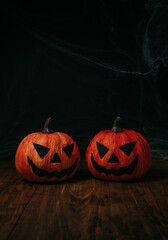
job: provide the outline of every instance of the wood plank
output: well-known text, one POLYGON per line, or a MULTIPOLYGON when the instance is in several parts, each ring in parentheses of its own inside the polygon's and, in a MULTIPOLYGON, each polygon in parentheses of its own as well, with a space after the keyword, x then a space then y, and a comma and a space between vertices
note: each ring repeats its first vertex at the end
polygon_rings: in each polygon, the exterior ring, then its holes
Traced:
POLYGON ((160 162, 154 161, 150 172, 142 179, 132 182, 109 182, 100 180, 93 178, 87 170, 85 164, 79 170, 71 180, 60 183, 46 184, 33 184, 25 182, 17 175, 14 169, 9 171, 12 179, 4 181, 9 174, 5 173, 2 178, 6 187, 0 186, 2 190, 0 201, 2 207, 0 223, 1 228, 0 233, 0 239, 23 240, 32 239, 43 240, 50 239, 69 240, 73 239, 108 240, 126 240, 139 239, 145 240, 147 239, 168 240, 168 183, 168 161, 160 162), (12 178, 16 180, 13 183, 12 178))
POLYGON ((14 162, 12 161, 1 161, 0 176, 0 238, 1 240, 6 239, 13 230, 18 221, 22 214, 26 206, 30 200, 36 188, 36 186, 28 183, 22 180, 16 172, 14 166, 14 162))

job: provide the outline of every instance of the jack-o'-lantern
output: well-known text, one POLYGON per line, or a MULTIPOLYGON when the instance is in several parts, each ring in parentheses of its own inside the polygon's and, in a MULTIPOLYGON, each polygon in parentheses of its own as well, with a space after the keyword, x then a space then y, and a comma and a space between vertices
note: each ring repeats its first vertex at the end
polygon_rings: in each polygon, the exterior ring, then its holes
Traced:
POLYGON ((59 132, 55 132, 49 129, 48 125, 52 118, 48 118, 45 123, 44 128, 42 132, 32 133, 26 136, 20 143, 16 152, 15 161, 15 166, 17 170, 23 178, 29 181, 38 182, 48 182, 61 181, 72 177, 78 168, 80 160, 80 155, 79 150, 77 145, 71 137, 64 133, 59 132))
POLYGON ((145 138, 139 133, 135 131, 126 129, 121 129, 119 125, 120 117, 117 117, 111 130, 105 130, 98 133, 91 141, 86 151, 86 161, 89 169, 93 176, 100 179, 120 181, 125 180, 131 180, 139 178, 143 176, 149 169, 151 165, 151 153, 149 145, 145 138))

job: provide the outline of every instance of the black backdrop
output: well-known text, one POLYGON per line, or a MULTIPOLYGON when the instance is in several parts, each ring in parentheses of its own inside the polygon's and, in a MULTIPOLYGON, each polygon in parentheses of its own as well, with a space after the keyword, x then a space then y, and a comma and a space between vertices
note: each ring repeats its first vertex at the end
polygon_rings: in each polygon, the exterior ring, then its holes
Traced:
POLYGON ((166 0, 158 0, 139 1, 127 0, 111 1, 103 0, 93 1, 85 0, 75 3, 62 1, 55 6, 46 2, 42 4, 39 0, 31 6, 23 0, 11 4, 7 2, 1 4, 1 43, 0 47, 1 55, 1 87, 0 102, 1 106, 0 117, 0 159, 13 158, 19 142, 29 133, 42 130, 44 122, 48 116, 54 118, 51 125, 54 130, 67 133, 76 141, 83 154, 92 137, 100 130, 111 129, 114 120, 117 115, 122 116, 122 127, 137 130, 146 137, 151 146, 153 157, 168 157, 168 101, 166 85, 168 74, 168 4, 166 0))

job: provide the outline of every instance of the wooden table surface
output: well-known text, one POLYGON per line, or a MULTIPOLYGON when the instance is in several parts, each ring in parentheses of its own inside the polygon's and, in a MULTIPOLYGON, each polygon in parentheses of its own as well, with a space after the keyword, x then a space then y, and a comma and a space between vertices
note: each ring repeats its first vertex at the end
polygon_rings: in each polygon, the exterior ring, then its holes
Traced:
POLYGON ((130 240, 135 239, 148 240, 168 240, 168 161, 154 161, 150 170, 147 175, 140 180, 133 182, 109 182, 95 179, 91 176, 86 167, 85 160, 82 158, 79 170, 71 180, 60 183, 48 184, 34 184, 26 182, 17 174, 14 165, 14 160, 0 161, 0 240, 4 240, 8 239, 15 240, 75 240, 130 240))

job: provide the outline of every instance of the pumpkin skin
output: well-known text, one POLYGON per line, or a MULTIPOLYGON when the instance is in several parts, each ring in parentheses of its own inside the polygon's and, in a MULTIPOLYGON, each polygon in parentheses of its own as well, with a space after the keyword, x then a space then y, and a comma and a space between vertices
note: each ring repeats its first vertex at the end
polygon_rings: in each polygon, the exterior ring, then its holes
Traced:
MULTIPOLYGON (((78 168, 80 160, 80 153, 77 145, 71 137, 64 133, 58 132, 52 132, 47 130, 43 132, 32 133, 25 137, 20 143, 16 152, 15 159, 15 165, 16 169, 23 178, 28 181, 37 182, 53 182, 65 180, 70 178, 74 175, 78 168)), ((48 122, 50 121, 48 118, 48 122)))
MULTIPOLYGON (((86 160, 88 168, 94 177, 106 180, 122 181, 126 181, 136 179, 142 177, 149 169, 151 165, 151 151, 148 143, 144 137, 139 133, 135 131, 126 129, 120 129, 119 127, 119 131, 105 130, 98 133, 91 141, 87 148, 86 153, 86 160)), ((116 129, 115 123, 112 129, 116 129)), ((120 118, 115 119, 119 122, 120 118)))

